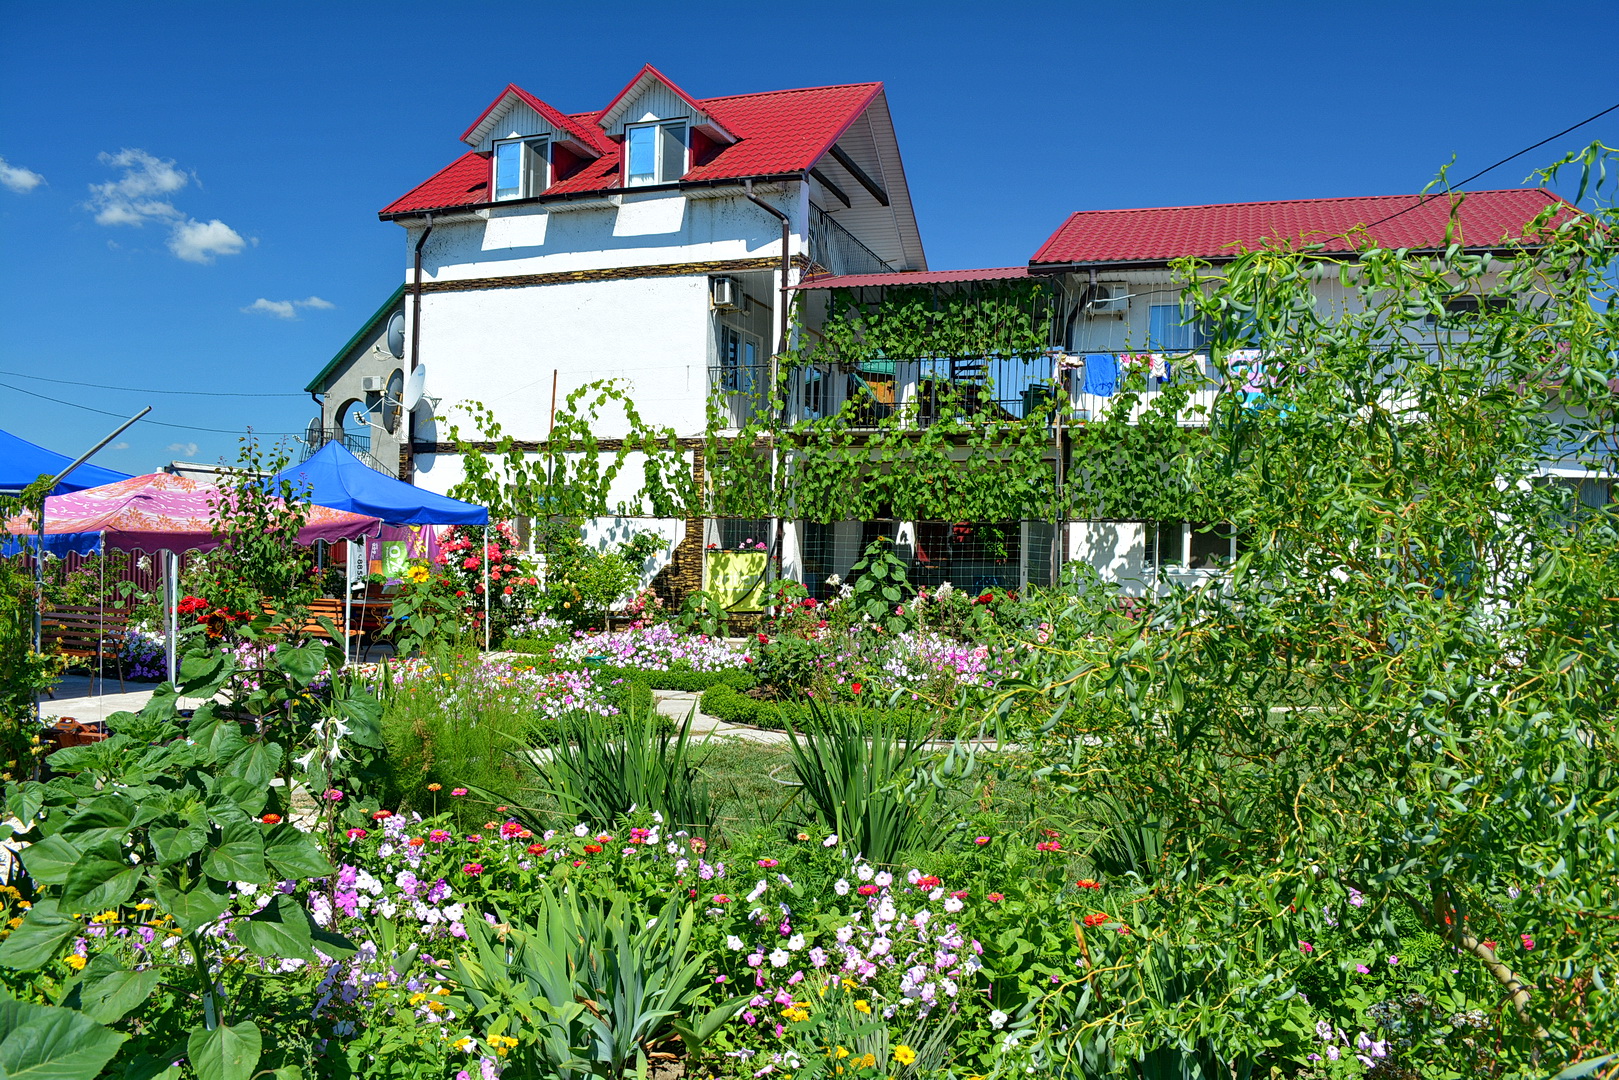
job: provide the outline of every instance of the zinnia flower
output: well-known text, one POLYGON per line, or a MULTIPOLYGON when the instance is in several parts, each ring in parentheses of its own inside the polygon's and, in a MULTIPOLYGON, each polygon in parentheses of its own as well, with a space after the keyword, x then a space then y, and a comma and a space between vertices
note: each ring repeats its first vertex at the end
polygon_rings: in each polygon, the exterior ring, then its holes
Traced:
POLYGON ((267 813, 262 816, 261 820, 266 824, 272 825, 280 823, 282 819, 281 815, 274 813, 267 813))
POLYGON ((584 851, 591 854, 600 853, 603 849, 603 845, 598 843, 588 843, 584 845, 584 851))
POLYGON ((451 791, 452 796, 465 796, 469 791, 465 788, 456 788, 451 791))
POLYGON ((343 793, 336 789, 328 789, 324 794, 324 798, 333 802, 341 801, 344 797, 343 793))
POLYGON ((1085 889, 1101 889, 1101 883, 1092 879, 1081 879, 1076 882, 1077 887, 1085 889))
POLYGON ((369 835, 366 829, 357 827, 348 829, 346 833, 347 837, 351 840, 361 839, 369 835))
POLYGON ((1095 912, 1084 916, 1082 921, 1085 926, 1090 927, 1095 927, 1110 920, 1111 917, 1105 913, 1095 912))
POLYGON ((534 843, 527 846, 527 852, 532 855, 540 855, 546 853, 547 849, 546 845, 538 843, 534 843))
POLYGON ((427 785, 427 790, 435 792, 442 790, 442 785, 436 782, 427 785))
POLYGON ((451 840, 451 835, 448 831, 441 829, 435 829, 429 835, 428 839, 435 843, 445 843, 451 840))
POLYGON ((471 876, 475 876, 479 875, 483 872, 484 868, 482 864, 474 862, 470 862, 463 865, 463 872, 471 876))

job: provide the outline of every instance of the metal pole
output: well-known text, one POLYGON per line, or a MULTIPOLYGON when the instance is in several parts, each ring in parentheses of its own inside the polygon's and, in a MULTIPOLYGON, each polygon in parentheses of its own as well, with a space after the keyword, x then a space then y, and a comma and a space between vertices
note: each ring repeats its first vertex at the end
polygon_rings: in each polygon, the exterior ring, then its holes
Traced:
POLYGON ((484 528, 483 573, 484 625, 485 651, 487 652, 490 646, 490 635, 489 616, 490 604, 489 591, 490 587, 489 566, 489 527, 486 523, 484 528))
POLYGON ((345 568, 344 619, 343 631, 345 660, 343 664, 346 668, 350 658, 349 652, 351 639, 350 634, 354 558, 354 553, 353 549, 355 540, 351 538, 345 542, 345 568))
POLYGON ((168 681, 172 684, 176 682, 177 674, 177 641, 178 565, 178 555, 171 551, 165 551, 165 602, 167 627, 166 642, 168 681))

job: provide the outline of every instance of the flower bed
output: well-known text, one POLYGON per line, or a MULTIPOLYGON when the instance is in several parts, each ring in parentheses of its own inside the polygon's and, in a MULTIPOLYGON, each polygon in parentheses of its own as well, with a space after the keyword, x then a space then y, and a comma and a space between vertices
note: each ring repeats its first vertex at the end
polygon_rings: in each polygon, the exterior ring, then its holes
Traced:
POLYGON ((603 678, 587 667, 556 669, 520 661, 479 656, 474 661, 458 663, 450 670, 421 658, 396 663, 355 665, 351 669, 363 680, 379 686, 385 674, 394 691, 410 694, 428 694, 450 709, 469 696, 500 700, 507 704, 531 708, 539 718, 554 720, 567 713, 577 711, 612 717, 624 710, 628 684, 622 679, 603 678))
POLYGON ((581 661, 590 656, 606 657, 606 665, 650 671, 681 670, 708 672, 743 669, 747 665, 748 653, 721 639, 700 635, 683 635, 670 624, 660 624, 611 633, 590 634, 580 633, 571 641, 557 647, 552 654, 560 661, 581 661))

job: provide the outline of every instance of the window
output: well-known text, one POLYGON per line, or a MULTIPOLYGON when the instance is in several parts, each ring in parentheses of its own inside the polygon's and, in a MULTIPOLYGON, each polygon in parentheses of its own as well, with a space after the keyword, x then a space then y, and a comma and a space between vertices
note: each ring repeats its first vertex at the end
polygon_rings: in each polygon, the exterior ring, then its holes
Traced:
POLYGON ((626 130, 625 142, 626 166, 626 187, 676 182, 686 173, 687 127, 684 120, 632 126, 626 130))
POLYGON ((813 368, 805 368, 802 375, 803 381, 802 398, 804 419, 808 420, 821 419, 827 416, 828 403, 827 398, 829 388, 827 376, 821 370, 813 368))
POLYGON ((1230 565, 1242 549, 1242 545, 1229 525, 1185 522, 1148 523, 1148 561, 1154 568, 1162 570, 1211 570, 1230 565))
POLYGON ((496 201, 531 197, 541 194, 548 185, 548 142, 544 139, 517 139, 495 143, 494 151, 494 196, 496 201))
POLYGON ((758 382, 758 368, 761 349, 759 339, 753 335, 722 323, 720 330, 720 361, 719 382, 720 388, 728 392, 754 393, 758 382))
POLYGON ((1203 347, 1206 341, 1206 334, 1193 315, 1180 304, 1151 305, 1149 323, 1149 349, 1168 352, 1189 352, 1203 347))
POLYGON ((1512 306, 1510 298, 1502 296, 1461 295, 1445 301, 1443 319, 1430 312, 1424 318, 1425 325, 1455 328, 1479 321, 1481 316, 1510 310, 1512 306))

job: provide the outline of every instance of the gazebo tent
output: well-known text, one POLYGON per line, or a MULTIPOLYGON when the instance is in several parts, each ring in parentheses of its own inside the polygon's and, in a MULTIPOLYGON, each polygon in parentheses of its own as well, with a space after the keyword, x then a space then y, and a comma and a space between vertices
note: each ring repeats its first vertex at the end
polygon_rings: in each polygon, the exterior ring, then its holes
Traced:
MULTIPOLYGON (((43 476, 55 476, 70 465, 74 459, 36 445, 6 431, 0 429, 0 491, 20 491, 43 476)), ((49 493, 57 495, 129 479, 128 475, 85 462, 49 493)))
MULTIPOLYGON (((489 523, 488 509, 425 490, 383 474, 370 467, 337 442, 330 442, 302 463, 284 469, 267 482, 275 486, 286 480, 297 490, 308 489, 310 499, 315 505, 369 515, 388 525, 471 525, 487 527, 489 523)), ((345 596, 345 635, 350 618, 350 600, 353 589, 352 559, 349 563, 351 578, 345 596)), ((484 596, 487 605, 488 593, 486 586, 484 596)))
MULTIPOLYGON (((218 488, 192 479, 155 472, 75 493, 47 497, 44 502, 44 535, 46 550, 53 550, 52 539, 63 541, 68 549, 84 552, 108 549, 158 551, 211 550, 220 544, 213 535, 214 507, 229 494, 218 488)), ((374 532, 380 524, 377 518, 314 505, 297 539, 300 544, 356 538, 374 532)), ((18 514, 4 522, 7 551, 38 547, 40 524, 27 514, 18 514)), ((167 590, 169 672, 173 679, 177 570, 172 553, 168 561, 167 590)))

